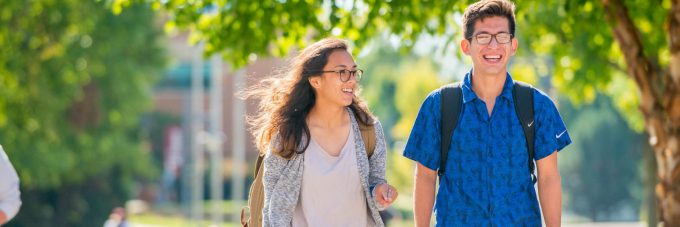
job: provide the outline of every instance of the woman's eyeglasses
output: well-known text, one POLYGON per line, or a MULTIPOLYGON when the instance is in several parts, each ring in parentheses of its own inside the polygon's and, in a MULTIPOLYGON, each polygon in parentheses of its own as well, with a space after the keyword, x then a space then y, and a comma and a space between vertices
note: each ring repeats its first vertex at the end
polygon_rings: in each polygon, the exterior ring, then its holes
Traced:
POLYGON ((352 78, 350 77, 355 77, 356 81, 360 81, 363 75, 363 70, 360 69, 354 70, 340 69, 342 70, 324 71, 319 71, 315 73, 336 73, 339 77, 342 82, 346 82, 350 80, 352 78))

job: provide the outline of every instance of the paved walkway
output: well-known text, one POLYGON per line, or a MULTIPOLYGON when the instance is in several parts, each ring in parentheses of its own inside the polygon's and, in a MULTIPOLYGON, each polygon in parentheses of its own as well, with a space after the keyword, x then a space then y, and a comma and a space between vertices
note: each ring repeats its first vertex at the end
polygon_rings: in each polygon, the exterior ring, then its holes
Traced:
POLYGON ((561 226, 566 227, 645 227, 647 223, 641 222, 599 222, 595 223, 576 223, 578 224, 570 223, 565 223, 561 226))

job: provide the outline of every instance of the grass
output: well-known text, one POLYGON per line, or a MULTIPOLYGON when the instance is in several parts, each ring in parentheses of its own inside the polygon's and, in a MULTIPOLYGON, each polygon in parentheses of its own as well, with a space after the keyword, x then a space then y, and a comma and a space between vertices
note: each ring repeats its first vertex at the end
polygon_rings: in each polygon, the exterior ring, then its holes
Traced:
MULTIPOLYGON (((210 220, 204 220, 196 224, 192 222, 188 219, 184 217, 177 215, 165 215, 151 212, 147 212, 142 214, 130 215, 129 220, 133 225, 131 226, 142 225, 154 226, 173 227, 196 226, 212 226, 210 220)), ((240 226, 239 223, 224 223, 219 226, 226 227, 236 227, 240 226)))
MULTIPOLYGON (((206 219, 198 223, 191 222, 190 219, 182 215, 181 208, 174 205, 170 205, 159 207, 155 207, 150 211, 139 214, 133 214, 129 215, 129 220, 133 226, 152 227, 172 227, 195 226, 211 226, 210 217, 210 213, 208 213, 212 208, 210 201, 205 201, 203 207, 206 219)), ((400 194, 399 199, 390 207, 396 214, 390 223, 389 227, 402 227, 413 226, 411 206, 411 194, 400 194)), ((232 201, 225 200, 222 205, 224 212, 224 217, 225 221, 220 227, 238 227, 240 223, 234 222, 225 222, 231 219, 236 205, 232 201)), ((236 210, 241 211, 240 208, 236 210)))

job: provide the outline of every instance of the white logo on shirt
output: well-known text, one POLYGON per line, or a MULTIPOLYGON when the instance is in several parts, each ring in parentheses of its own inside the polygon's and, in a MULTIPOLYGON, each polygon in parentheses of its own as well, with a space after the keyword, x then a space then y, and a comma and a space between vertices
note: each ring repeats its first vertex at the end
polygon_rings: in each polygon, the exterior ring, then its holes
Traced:
POLYGON ((564 131, 556 135, 556 139, 559 139, 566 131, 565 129, 564 131))

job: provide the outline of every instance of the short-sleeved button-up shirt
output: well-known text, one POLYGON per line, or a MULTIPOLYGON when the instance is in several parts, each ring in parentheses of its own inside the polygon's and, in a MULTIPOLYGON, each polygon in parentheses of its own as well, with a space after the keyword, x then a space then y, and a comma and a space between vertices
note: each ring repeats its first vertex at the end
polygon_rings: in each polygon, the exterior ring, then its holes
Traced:
MULTIPOLYGON (((463 104, 457 125, 453 133, 447 161, 446 171, 440 182, 434 209, 436 220, 436 226, 541 226, 542 221, 537 198, 528 168, 528 153, 524 133, 516 114, 512 95, 513 81, 508 73, 503 90, 497 98, 490 116, 484 101, 476 96, 472 88, 472 72, 468 72, 463 80, 462 91, 463 104)), ((441 109, 441 93, 437 90, 428 95, 421 107, 408 140, 403 155, 433 170, 439 170, 441 140, 440 129, 441 109)), ((535 118, 535 160, 540 160, 561 149, 572 142, 555 105, 545 93, 535 89, 533 95, 535 118)))

